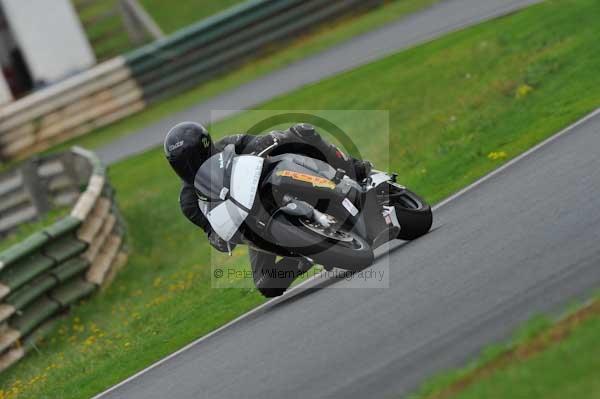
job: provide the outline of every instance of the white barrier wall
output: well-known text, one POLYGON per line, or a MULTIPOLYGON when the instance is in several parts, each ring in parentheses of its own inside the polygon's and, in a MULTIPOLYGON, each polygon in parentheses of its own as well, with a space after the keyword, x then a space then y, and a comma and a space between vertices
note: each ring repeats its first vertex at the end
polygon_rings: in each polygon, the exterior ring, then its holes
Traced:
POLYGON ((33 79, 36 82, 52 83, 69 75, 88 68, 95 64, 95 57, 70 0, 1 0, 3 8, 11 30, 23 55, 33 79))

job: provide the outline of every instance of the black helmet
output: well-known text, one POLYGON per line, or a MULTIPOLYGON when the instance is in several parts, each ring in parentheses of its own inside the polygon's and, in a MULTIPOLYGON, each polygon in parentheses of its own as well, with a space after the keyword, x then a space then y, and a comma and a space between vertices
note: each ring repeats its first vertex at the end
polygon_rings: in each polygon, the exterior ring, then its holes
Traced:
POLYGON ((194 178, 197 171, 204 161, 214 154, 214 147, 209 133, 205 127, 197 123, 191 122, 181 122, 170 129, 166 136, 164 143, 164 147, 165 155, 171 166, 181 179, 190 184, 194 184, 194 178))

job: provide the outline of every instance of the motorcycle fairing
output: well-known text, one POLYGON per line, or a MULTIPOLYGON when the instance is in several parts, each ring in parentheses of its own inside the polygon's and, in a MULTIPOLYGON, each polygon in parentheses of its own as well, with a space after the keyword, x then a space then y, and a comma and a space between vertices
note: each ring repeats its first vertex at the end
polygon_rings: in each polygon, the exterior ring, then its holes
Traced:
MULTIPOLYGON (((266 159, 267 165, 265 169, 269 172, 263 179, 263 186, 268 190, 272 187, 277 187, 278 191, 280 195, 287 194, 300 197, 310 202, 310 197, 324 199, 331 199, 338 198, 340 194, 335 184, 332 180, 336 171, 329 165, 324 162, 304 156, 296 154, 286 154, 272 157, 266 159)), ((277 204, 282 205, 281 198, 274 198, 277 204)))
POLYGON ((254 204, 262 170, 264 159, 260 157, 249 155, 243 155, 232 157, 236 154, 229 147, 223 152, 215 155, 205 162, 198 171, 195 181, 195 187, 200 193, 198 203, 200 209, 210 224, 213 230, 225 241, 230 241, 247 217, 250 210, 254 204), (211 182, 219 182, 219 187, 212 187, 211 182), (203 192, 211 193, 206 197, 202 197, 203 192), (222 189, 229 187, 229 191, 222 189))
POLYGON ((225 241, 229 242, 248 215, 248 213, 237 206, 230 199, 222 202, 211 210, 209 210, 206 202, 199 199, 199 205, 201 210, 209 222, 214 232, 225 241))
POLYGON ((255 200, 264 161, 264 158, 250 155, 242 155, 233 159, 233 164, 230 185, 231 197, 248 210, 252 209, 255 200))
POLYGON ((377 186, 390 180, 390 176, 387 173, 378 171, 373 171, 376 173, 373 173, 369 176, 370 180, 370 184, 368 188, 369 189, 371 189, 377 187, 377 186))
POLYGON ((223 151, 212 156, 203 163, 197 172, 194 181, 194 186, 199 197, 204 200, 210 202, 222 200, 223 188, 228 188, 229 178, 231 171, 232 161, 235 155, 235 150, 233 145, 228 145, 223 151))
POLYGON ((336 186, 334 182, 328 179, 312 174, 297 172, 289 170, 281 170, 276 172, 276 176, 282 176, 289 177, 295 180, 301 181, 312 184, 313 187, 317 187, 335 189, 336 186))

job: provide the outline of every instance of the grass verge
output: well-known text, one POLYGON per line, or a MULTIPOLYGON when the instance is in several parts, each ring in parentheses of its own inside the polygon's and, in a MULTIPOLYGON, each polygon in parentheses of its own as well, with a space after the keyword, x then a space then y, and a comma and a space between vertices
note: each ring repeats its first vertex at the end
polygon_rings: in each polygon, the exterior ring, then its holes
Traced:
POLYGON ((176 4, 162 0, 141 0, 140 3, 160 27, 166 35, 186 26, 218 13, 243 1, 244 0, 179 0, 176 4))
MULTIPOLYGON (((122 17, 118 0, 100 0, 93 2, 82 0, 72 0, 82 22, 87 36, 98 59, 104 60, 135 48, 127 33, 122 17)), ((176 4, 162 0, 141 0, 140 3, 161 28, 165 34, 169 34, 188 25, 215 14, 245 0, 179 0, 176 4)))
MULTIPOLYGON (((346 120, 344 127, 366 156, 377 162, 390 154, 390 168, 400 172, 400 180, 433 202, 442 199, 594 109, 600 102, 600 53, 596 44, 599 33, 600 4, 595 0, 564 0, 546 2, 515 14, 462 31, 302 89, 264 104, 261 109, 325 109, 385 109, 390 111, 390 147, 373 140, 361 119, 346 120)), ((111 168, 110 175, 124 214, 129 224, 132 253, 128 264, 109 289, 78 307, 39 348, 39 354, 33 354, 0 377, 4 398, 86 398, 106 388, 264 301, 253 289, 212 289, 208 246, 201 233, 182 217, 177 206, 178 183, 158 148, 119 163, 111 168)), ((246 114, 213 126, 217 132, 239 131, 252 123, 252 114, 246 114)), ((237 264, 245 260, 245 250, 237 249, 232 258, 220 257, 212 260, 224 264, 237 264)))
POLYGON ((425 384, 419 393, 411 397, 415 399, 502 398, 512 397, 525 398, 592 398, 600 396, 600 381, 596 372, 600 367, 600 358, 598 351, 594 349, 600 336, 600 298, 571 313, 555 323, 542 320, 531 321, 518 336, 513 344, 488 350, 485 356, 465 368, 442 375, 425 384))
POLYGON ((72 0, 73 4, 82 24, 87 37, 94 52, 97 60, 102 61, 133 49, 135 46, 130 40, 120 14, 118 0, 101 0, 93 2, 82 0, 72 0))
POLYGON ((339 20, 333 24, 311 32, 299 37, 283 49, 279 49, 275 52, 270 52, 260 59, 254 60, 223 76, 202 84, 195 88, 151 106, 143 111, 117 122, 69 141, 51 149, 51 152, 68 148, 73 145, 78 145, 90 148, 97 148, 111 141, 132 133, 174 113, 183 110, 226 91, 258 78, 301 59, 325 50, 356 36, 384 25, 439 1, 440 0, 397 0, 386 4, 367 13, 339 20))

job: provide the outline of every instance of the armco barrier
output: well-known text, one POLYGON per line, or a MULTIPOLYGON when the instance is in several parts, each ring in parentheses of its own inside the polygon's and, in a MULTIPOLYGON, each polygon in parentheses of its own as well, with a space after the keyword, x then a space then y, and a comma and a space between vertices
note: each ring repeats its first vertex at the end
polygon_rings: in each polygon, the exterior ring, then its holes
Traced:
POLYGON ((255 0, 249 1, 206 20, 179 31, 164 40, 158 41, 129 53, 125 58, 139 87, 143 90, 145 102, 152 102, 193 86, 214 76, 252 56, 260 55, 260 50, 278 41, 283 40, 325 21, 329 21, 349 11, 379 3, 381 1, 365 0, 255 0))
POLYGON ((0 108, 0 157, 7 159, 22 157, 47 148, 55 144, 85 133, 143 109, 145 105, 142 96, 142 92, 130 74, 129 68, 121 56, 101 64, 88 71, 75 76, 61 83, 36 92, 20 100, 0 108))
POLYGON ((114 274, 126 262, 126 253, 124 249, 125 227, 114 201, 114 193, 107 179, 105 169, 93 153, 75 147, 72 151, 77 170, 87 176, 87 184, 68 216, 0 253, 0 372, 23 357, 50 328, 53 321, 62 315, 70 306, 109 282, 114 274))
POLYGON ((189 88, 228 70, 251 57, 256 57, 275 44, 320 24, 326 23, 349 12, 367 8, 383 2, 379 0, 250 0, 239 5, 136 50, 124 56, 103 63, 90 70, 6 106, 0 109, 0 157, 4 159, 23 157, 125 117, 141 110, 151 103, 189 88))

